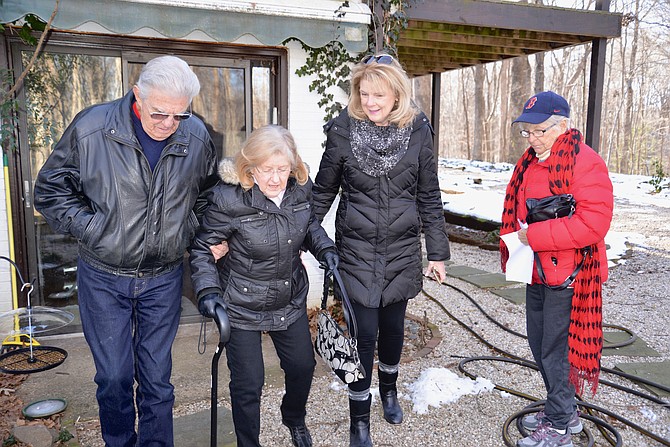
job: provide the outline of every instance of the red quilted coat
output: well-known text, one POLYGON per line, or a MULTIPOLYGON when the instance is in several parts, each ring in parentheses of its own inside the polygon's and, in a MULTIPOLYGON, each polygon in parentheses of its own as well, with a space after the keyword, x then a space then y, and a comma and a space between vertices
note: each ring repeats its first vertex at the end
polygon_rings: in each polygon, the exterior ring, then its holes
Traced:
MULTIPOLYGON (((601 272, 600 277, 603 283, 608 278, 607 259, 604 238, 609 229, 613 211, 613 189, 606 165, 601 157, 586 144, 581 143, 579 152, 576 157, 573 181, 570 191, 576 201, 576 210, 572 216, 533 223, 529 225, 527 235, 530 246, 539 256, 549 285, 558 285, 571 275, 582 256, 575 249, 597 243, 599 248, 601 272)), ((517 215, 523 222, 527 213, 526 198, 540 198, 552 195, 549 188, 548 169, 550 159, 556 155, 552 154, 549 159, 540 163, 536 157, 524 174, 524 179, 517 196, 517 215)), ((541 283, 535 268, 532 283, 541 283)))

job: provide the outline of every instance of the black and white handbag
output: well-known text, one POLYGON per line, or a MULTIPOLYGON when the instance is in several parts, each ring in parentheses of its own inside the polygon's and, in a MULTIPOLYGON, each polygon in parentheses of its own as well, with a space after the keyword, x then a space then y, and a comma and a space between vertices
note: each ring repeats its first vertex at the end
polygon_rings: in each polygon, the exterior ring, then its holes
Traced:
POLYGON ((326 362, 333 371, 344 383, 349 384, 365 378, 365 372, 358 355, 357 346, 357 325, 352 307, 338 271, 335 269, 331 272, 326 272, 324 276, 324 289, 322 302, 318 317, 316 338, 314 344, 316 353, 326 362), (339 290, 342 303, 342 307, 347 328, 346 333, 343 329, 327 310, 327 300, 331 277, 335 280, 339 290))

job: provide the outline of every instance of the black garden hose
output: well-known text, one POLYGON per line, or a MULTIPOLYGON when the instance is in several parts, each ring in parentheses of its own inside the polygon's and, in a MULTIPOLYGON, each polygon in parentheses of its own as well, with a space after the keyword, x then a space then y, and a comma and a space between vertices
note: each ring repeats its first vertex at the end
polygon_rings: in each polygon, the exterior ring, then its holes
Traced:
MULTIPOLYGON (((610 444, 616 447, 623 445, 621 435, 612 425, 593 415, 594 411, 604 414, 634 429, 640 433, 666 446, 670 446, 670 441, 661 437, 614 413, 604 408, 585 402, 578 397, 578 404, 584 411, 580 417, 593 422, 601 433, 610 444)), ((499 361, 511 363, 537 370, 535 363, 506 351, 494 345, 452 314, 444 305, 425 290, 421 291, 448 316, 486 346, 505 357, 484 356, 464 358, 459 362, 459 370, 473 380, 478 377, 465 369, 465 364, 476 361, 499 361)), ((520 427, 520 419, 523 415, 536 411, 535 407, 543 402, 534 397, 519 391, 495 384, 496 389, 536 402, 530 406, 510 416, 505 422, 502 429, 502 433, 505 444, 511 447, 515 446, 508 433, 510 426, 515 420, 520 427)), ((670 408, 669 403, 655 396, 602 379, 599 383, 637 396, 660 405, 664 408, 670 408)), ((602 372, 615 375, 632 381, 654 387, 666 391, 670 391, 668 387, 645 379, 608 368, 601 368, 602 372)), ((443 284, 457 291, 466 297, 488 319, 502 329, 519 337, 527 337, 506 327, 487 314, 483 309, 469 294, 455 286, 447 283, 443 284)), ((631 337, 617 347, 632 343, 636 337, 633 332, 623 327, 612 325, 603 325, 629 333, 631 337)), ((585 429, 584 433, 587 438, 588 447, 595 444, 594 438, 589 430, 585 429)))

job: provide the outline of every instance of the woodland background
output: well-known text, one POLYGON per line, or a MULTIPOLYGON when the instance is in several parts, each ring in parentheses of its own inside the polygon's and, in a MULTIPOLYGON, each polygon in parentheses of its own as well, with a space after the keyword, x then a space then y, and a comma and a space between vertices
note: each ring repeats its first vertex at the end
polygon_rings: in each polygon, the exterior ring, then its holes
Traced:
MULTIPOLYGON (((586 124, 591 43, 442 73, 439 157, 515 163, 528 144, 510 123, 518 116, 525 101, 536 92, 552 90, 564 96, 572 107, 572 126, 584 131, 586 124)), ((648 175, 664 180, 670 168, 670 83, 667 78, 670 67, 670 0, 611 0, 609 10, 623 14, 621 37, 607 40, 605 78, 601 115, 600 147, 596 147, 612 172, 648 175)), ((31 145, 47 154, 54 138, 80 107, 78 103, 68 103, 69 110, 59 110, 54 99, 65 95, 79 98, 87 103, 100 102, 103 98, 89 98, 86 92, 95 91, 119 97, 119 86, 96 83, 97 89, 86 88, 93 81, 83 75, 79 83, 71 81, 78 73, 105 72, 114 64, 84 56, 47 56, 43 58, 42 68, 35 66, 26 79, 29 100, 28 110, 31 145), (77 70, 87 64, 97 64, 99 69, 77 70)), ((348 78, 348 70, 339 71, 349 62, 360 60, 359 55, 344 55, 326 64, 316 58, 310 70, 302 68, 296 72, 301 75, 338 71, 341 78, 348 78)), ((414 79, 415 99, 425 112, 429 113, 431 101, 431 76, 414 79)), ((596 0, 520 0, 544 5, 595 10, 596 0)), ((375 2, 381 2, 387 10, 406 8, 421 0, 367 0, 372 9, 375 2)), ((233 123, 237 108, 232 106, 221 110, 207 110, 207 117, 212 119, 223 113, 219 121, 233 123)), ((227 104, 238 104, 234 91, 239 79, 231 77, 227 83, 231 91, 221 93, 227 104)), ((226 147, 238 147, 245 135, 239 132, 229 137, 237 140, 226 142, 226 147)), ((333 47, 329 45, 323 52, 332 54, 333 47)), ((397 30, 385 33, 388 40, 397 30)), ((258 104, 257 110, 267 109, 258 104)))
MULTIPOLYGON (((537 91, 552 90, 564 96, 571 106, 571 125, 583 131, 586 127, 586 117, 591 47, 591 43, 443 73, 439 156, 450 158, 461 158, 494 162, 515 162, 528 145, 510 124, 520 113, 524 102, 537 91)), ((615 0, 610 3, 610 11, 623 13, 621 38, 608 40, 602 109, 601 142, 599 152, 612 172, 649 175, 663 178, 670 169, 669 127, 670 117, 670 0, 615 0)), ((430 76, 414 80, 416 100, 426 111, 430 103, 430 76)), ((595 1, 565 2, 540 0, 535 3, 594 10, 595 1)))

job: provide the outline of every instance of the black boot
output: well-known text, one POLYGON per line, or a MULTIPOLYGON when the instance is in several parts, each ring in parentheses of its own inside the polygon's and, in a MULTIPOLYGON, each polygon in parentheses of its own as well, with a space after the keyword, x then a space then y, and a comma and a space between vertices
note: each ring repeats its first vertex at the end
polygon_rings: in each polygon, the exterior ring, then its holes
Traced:
POLYGON ((380 396, 383 408, 384 418, 389 424, 400 424, 403 420, 403 412, 399 404, 397 397, 397 391, 396 384, 398 373, 389 374, 379 371, 379 377, 380 381, 379 386, 380 396))
POLYGON ((367 401, 359 401, 349 400, 351 424, 350 422, 350 447, 372 447, 372 441, 370 435, 370 407, 371 397, 368 397, 367 401))

